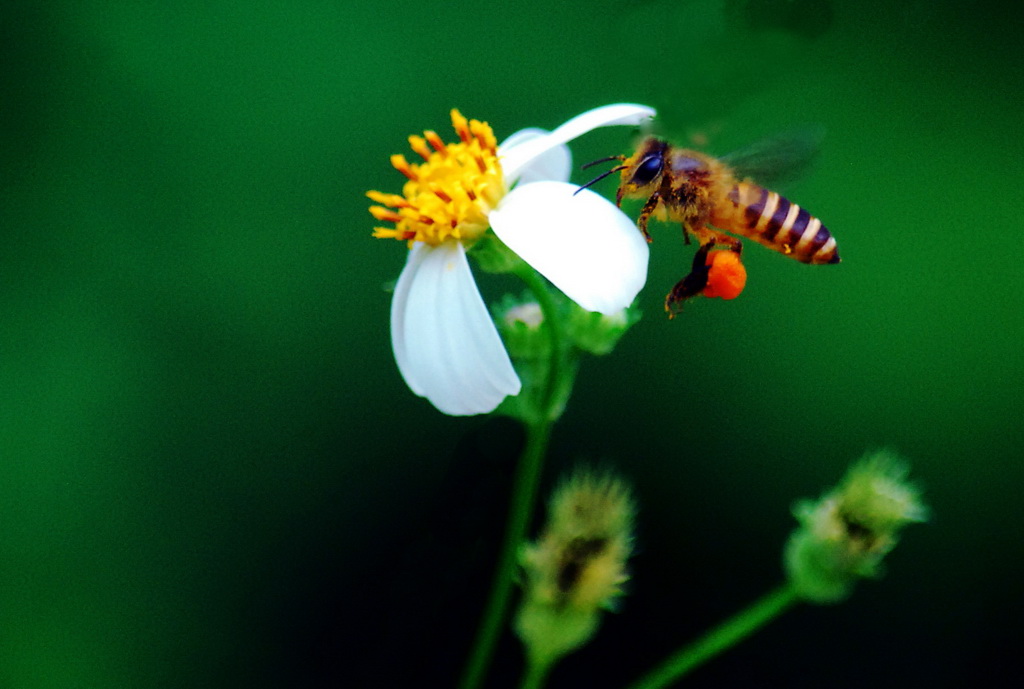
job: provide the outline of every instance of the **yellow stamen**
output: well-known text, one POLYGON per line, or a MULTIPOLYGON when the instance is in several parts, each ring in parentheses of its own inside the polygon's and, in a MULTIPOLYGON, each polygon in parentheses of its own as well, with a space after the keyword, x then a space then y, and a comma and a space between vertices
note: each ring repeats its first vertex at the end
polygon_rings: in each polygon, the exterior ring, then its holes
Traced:
POLYGON ((470 137, 469 123, 463 115, 456 109, 452 109, 451 112, 453 127, 463 143, 469 143, 470 137))
POLYGON ((371 206, 369 209, 370 213, 378 220, 397 223, 403 218, 400 214, 390 209, 379 206, 371 206))
POLYGON ((431 152, 426 144, 426 140, 422 137, 414 135, 410 135, 408 139, 410 146, 414 152, 418 153, 425 161, 429 159, 431 152))
POLYGON ((437 152, 442 154, 446 152, 446 147, 443 141, 435 131, 431 130, 427 130, 423 133, 426 139, 437 152))
POLYGON ((386 194, 375 191, 369 191, 366 195, 372 200, 389 207, 396 208, 406 207, 410 204, 403 196, 395 194, 386 194))
POLYGON ((432 185, 431 190, 438 198, 447 203, 451 203, 453 198, 442 189, 432 185))
POLYGON ((377 238, 391 238, 401 240, 411 240, 412 236, 408 233, 399 231, 395 229, 391 228, 375 227, 372 235, 377 238))
POLYGON ((394 228, 374 228, 374 237, 425 242, 435 246, 450 239, 473 243, 489 228, 488 214, 506 193, 501 167, 497 157, 497 142, 489 124, 476 120, 467 120, 457 109, 451 111, 452 125, 459 137, 459 142, 447 144, 432 130, 424 131, 423 136, 413 135, 408 138, 411 149, 425 161, 417 164, 410 163, 402 154, 391 155, 391 165, 407 178, 401 195, 370 191, 366 195, 378 205, 370 206, 370 212, 376 219, 396 224, 394 228))
POLYGON ((495 149, 497 144, 496 140, 490 127, 485 123, 475 120, 470 120, 470 131, 480 144, 481 148, 488 149, 495 149))
POLYGON ((403 154, 396 154, 391 156, 390 162, 395 168, 409 179, 413 181, 419 181, 414 170, 409 164, 403 154))

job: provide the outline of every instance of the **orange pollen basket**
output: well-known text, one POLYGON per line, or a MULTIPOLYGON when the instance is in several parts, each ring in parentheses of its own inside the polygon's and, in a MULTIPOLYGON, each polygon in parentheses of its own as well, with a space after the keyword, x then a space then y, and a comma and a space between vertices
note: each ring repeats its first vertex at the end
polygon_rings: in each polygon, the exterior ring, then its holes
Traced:
POLYGON ((727 300, 736 298, 741 294, 745 286, 747 274, 739 255, 732 251, 725 250, 711 252, 707 258, 706 265, 710 266, 708 274, 708 281, 702 293, 707 297, 719 297, 727 300))

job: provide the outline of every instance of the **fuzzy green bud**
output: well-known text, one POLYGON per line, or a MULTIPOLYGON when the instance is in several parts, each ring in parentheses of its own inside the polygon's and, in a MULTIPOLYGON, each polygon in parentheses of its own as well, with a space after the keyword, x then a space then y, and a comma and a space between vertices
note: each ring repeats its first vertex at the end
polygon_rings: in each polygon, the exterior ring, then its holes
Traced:
POLYGON ((907 481, 908 467, 895 453, 883 450, 868 454, 852 466, 840 484, 817 501, 804 500, 797 503, 793 511, 800 525, 792 534, 785 548, 784 563, 790 581, 803 599, 819 603, 837 603, 848 597, 857 579, 880 576, 883 557, 897 544, 899 531, 908 523, 926 521, 928 512, 920 497, 919 489, 907 481))
POLYGON ((524 547, 521 556, 524 578, 524 597, 515 621, 515 630, 525 645, 531 665, 546 667, 564 655, 586 643, 598 628, 601 610, 612 608, 627 578, 625 564, 631 550, 634 506, 628 489, 621 480, 611 475, 578 470, 552 495, 547 525, 539 540, 524 547))

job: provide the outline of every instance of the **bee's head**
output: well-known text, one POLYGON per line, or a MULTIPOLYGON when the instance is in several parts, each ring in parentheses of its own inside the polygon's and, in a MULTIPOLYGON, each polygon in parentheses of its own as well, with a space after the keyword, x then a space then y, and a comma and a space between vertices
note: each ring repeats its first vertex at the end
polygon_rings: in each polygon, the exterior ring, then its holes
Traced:
POLYGON ((668 146, 666 142, 652 137, 644 140, 638 148, 634 155, 625 160, 621 173, 621 182, 616 197, 617 204, 624 198, 651 196, 660 184, 666 163, 665 158, 668 146))

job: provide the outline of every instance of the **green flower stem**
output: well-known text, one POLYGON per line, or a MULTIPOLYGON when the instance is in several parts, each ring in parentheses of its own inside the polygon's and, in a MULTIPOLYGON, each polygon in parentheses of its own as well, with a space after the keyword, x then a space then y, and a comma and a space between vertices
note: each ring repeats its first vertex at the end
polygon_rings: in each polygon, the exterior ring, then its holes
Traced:
POLYGON ((528 428, 527 444, 518 465, 504 541, 491 592, 475 642, 474 648, 460 684, 460 689, 475 689, 479 687, 489 664, 502 629, 512 591, 513 581, 520 546, 524 539, 535 500, 541 469, 552 424, 550 420, 540 420, 528 428))
POLYGON ((543 315, 550 339, 550 357, 548 375, 540 400, 538 418, 552 422, 560 415, 554 408, 561 377, 567 369, 566 361, 564 324, 558 307, 545 280, 536 272, 524 264, 524 268, 516 273, 524 282, 535 297, 543 315))
POLYGON ((658 667, 630 686, 629 689, 660 689, 668 686, 695 668, 736 644, 782 613, 800 599, 792 585, 786 584, 769 593, 749 607, 712 629, 694 643, 679 650, 658 667))
POLYGON ((551 661, 541 662, 530 658, 527 668, 520 685, 520 689, 542 689, 552 665, 551 661))
POLYGON ((520 547, 523 542, 535 504, 538 484, 554 418, 551 409, 563 370, 564 338, 557 308, 543 279, 530 268, 517 273, 535 295, 540 306, 551 338, 551 360, 541 399, 540 413, 528 422, 526 446, 520 458, 516 473, 504 540, 490 595, 473 648, 459 685, 460 689, 478 689, 485 675, 503 627, 512 592, 520 547))

